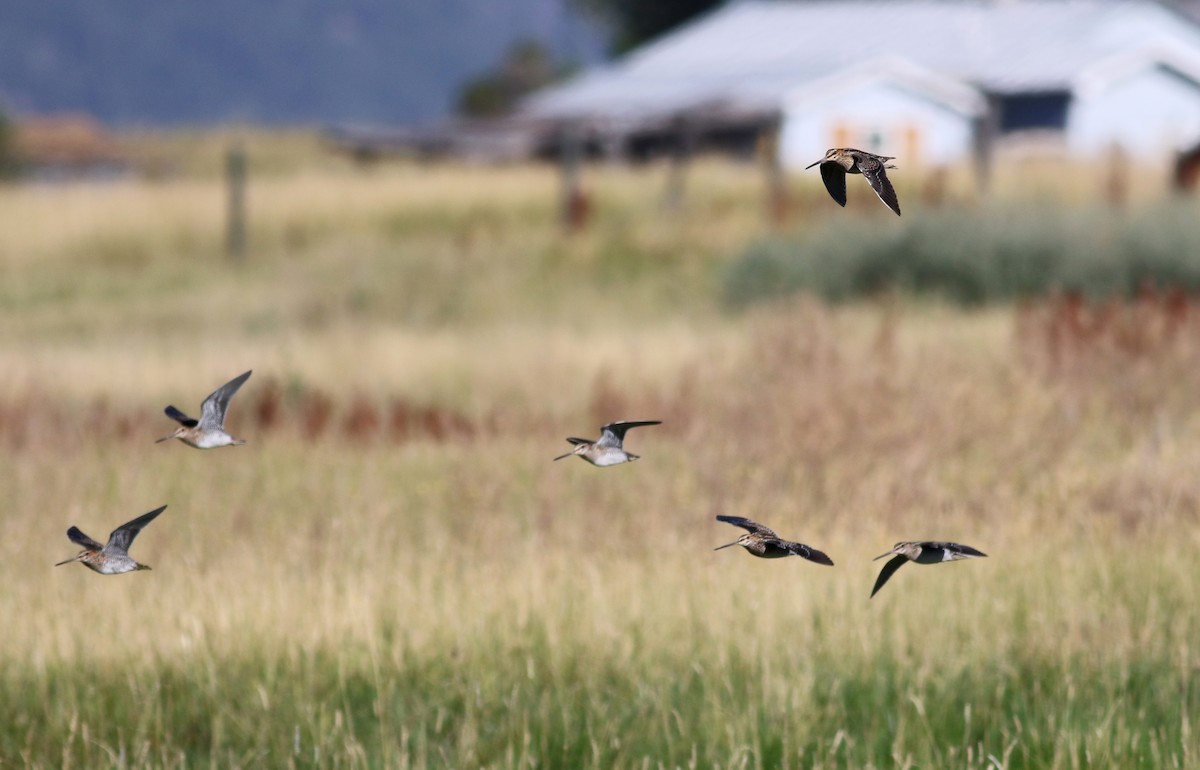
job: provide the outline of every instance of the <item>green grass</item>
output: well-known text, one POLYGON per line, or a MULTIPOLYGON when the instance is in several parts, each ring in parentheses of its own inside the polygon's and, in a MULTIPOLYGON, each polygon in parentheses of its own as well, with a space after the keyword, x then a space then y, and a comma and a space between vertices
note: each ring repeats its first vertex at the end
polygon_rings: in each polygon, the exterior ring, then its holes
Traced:
POLYGON ((250 766, 264 762, 310 767, 341 765, 624 767, 638 766, 759 767, 927 766, 1008 767, 1092 766, 1159 767, 1195 748, 1179 712, 1200 707, 1200 696, 1171 659, 1147 659, 1129 668, 1023 657, 961 669, 927 672, 917 684, 911 670, 912 656, 884 654, 866 666, 849 666, 842 656, 800 654, 770 661, 705 646, 663 659, 650 650, 635 670, 613 653, 550 643, 537 626, 522 628, 523 643, 514 648, 462 652, 453 663, 444 656, 375 659, 365 648, 280 657, 240 655, 222 660, 220 675, 164 661, 118 673, 105 671, 83 682, 73 669, 51 668, 38 677, 5 676, 8 691, 31 693, 0 711, 9 725, 0 748, 8 756, 71 757, 84 766, 110 766, 121 755, 134 764, 250 766), (38 708, 62 700, 80 704, 78 711, 38 708))

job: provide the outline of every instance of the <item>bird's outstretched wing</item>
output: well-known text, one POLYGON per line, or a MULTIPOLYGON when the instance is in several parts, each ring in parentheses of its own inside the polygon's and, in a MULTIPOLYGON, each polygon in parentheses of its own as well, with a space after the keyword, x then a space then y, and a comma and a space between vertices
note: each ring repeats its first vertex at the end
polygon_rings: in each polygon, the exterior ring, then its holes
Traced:
POLYGON ((190 417, 170 404, 164 411, 167 416, 185 426, 190 428, 195 427, 199 424, 197 420, 190 417))
MULTIPOLYGON (((864 159, 860 158, 858 162, 859 169, 878 196, 885 204, 899 216, 901 212, 895 191, 886 174, 884 163, 873 158, 864 159)), ((842 183, 844 187, 844 177, 842 183)))
POLYGON ((662 424, 660 420, 651 421, 621 421, 610 423, 602 427, 600 439, 596 442, 598 446, 620 448, 627 430, 636 427, 662 424))
POLYGON ((826 554, 805 544, 788 541, 779 541, 779 545, 785 548, 793 554, 816 563, 831 566, 834 564, 831 558, 826 554))
POLYGON ((826 188, 830 195, 840 206, 845 207, 847 202, 846 183, 846 171, 841 165, 835 162, 821 162, 819 168, 822 179, 826 188))
POLYGON ((948 561, 972 557, 986 557, 986 554, 970 546, 949 542, 941 542, 930 541, 922 543, 923 547, 930 549, 943 551, 943 561, 948 561))
POLYGON ((756 533, 766 538, 770 538, 778 540, 782 543, 786 542, 779 539, 775 532, 769 528, 754 521, 743 517, 721 515, 717 515, 716 520, 742 528, 752 533, 756 533))
POLYGON ((872 598, 891 577, 908 559, 902 555, 897 555, 884 564, 871 593, 872 598))
POLYGON ((231 398, 252 374, 252 370, 244 373, 223 385, 207 397, 202 404, 200 423, 207 428, 223 429, 226 412, 231 398))
POLYGON ((156 509, 140 516, 120 526, 111 533, 105 549, 111 552, 113 551, 126 552, 140 531, 163 511, 168 506, 164 505, 156 509))
POLYGON ((67 534, 68 538, 74 543, 84 548, 94 550, 100 550, 102 545, 88 536, 76 527, 73 526, 68 529, 67 534))

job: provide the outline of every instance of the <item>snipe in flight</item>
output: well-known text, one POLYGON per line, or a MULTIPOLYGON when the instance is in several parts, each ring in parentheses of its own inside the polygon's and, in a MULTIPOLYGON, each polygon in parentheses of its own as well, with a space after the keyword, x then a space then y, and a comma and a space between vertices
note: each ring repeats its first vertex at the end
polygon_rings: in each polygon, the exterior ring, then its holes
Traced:
POLYGON ((747 534, 741 536, 733 542, 714 549, 719 550, 736 545, 742 546, 751 554, 761 558, 780 558, 792 555, 796 555, 819 564, 832 566, 833 562, 826 554, 805 544, 782 539, 770 528, 743 517, 719 515, 715 519, 747 530, 747 534))
POLYGON ((819 165, 822 178, 828 192, 835 201, 844 207, 847 201, 845 177, 847 173, 863 175, 882 201, 899 216, 900 212, 897 196, 886 174, 886 168, 897 168, 888 162, 895 157, 883 156, 852 148, 834 148, 827 151, 825 158, 806 167, 806 169, 819 165))
POLYGON ((876 560, 895 554, 894 558, 885 564, 878 577, 871 594, 872 598, 903 564, 910 561, 920 564, 932 564, 978 557, 987 557, 984 553, 972 547, 956 543, 946 542, 926 541, 906 542, 899 542, 888 552, 879 556, 876 560))
POLYGON ((236 439, 225 432, 224 427, 225 416, 231 398, 251 375, 252 370, 244 373, 223 385, 211 394, 203 401, 199 421, 190 417, 171 405, 165 408, 164 413, 181 424, 173 433, 156 440, 157 443, 177 438, 193 448, 206 449, 235 445, 244 445, 246 440, 236 439))
POLYGON ((69 539, 84 549, 77 556, 56 564, 58 566, 78 561, 90 569, 101 574, 110 575, 142 570, 151 570, 150 566, 138 563, 128 555, 128 549, 140 531, 168 506, 164 505, 120 526, 111 533, 105 546, 89 537, 76 527, 70 527, 67 533, 69 539))
POLYGON ((660 425, 661 421, 654 420, 650 421, 618 421, 602 426, 601 437, 595 441, 574 437, 570 437, 565 440, 577 447, 572 451, 554 458, 555 461, 575 455, 596 466, 603 467, 639 460, 640 456, 626 452, 623 448, 623 442, 626 431, 634 427, 660 425))

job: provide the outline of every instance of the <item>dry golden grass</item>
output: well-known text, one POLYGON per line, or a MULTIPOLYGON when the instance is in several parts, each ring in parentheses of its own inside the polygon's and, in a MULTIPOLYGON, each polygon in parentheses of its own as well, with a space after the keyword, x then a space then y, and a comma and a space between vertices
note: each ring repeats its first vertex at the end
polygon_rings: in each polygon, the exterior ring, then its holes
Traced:
POLYGON ((1198 767, 1195 735, 1200 527, 1200 393, 1192 335, 1132 352, 1098 338, 1074 338, 1065 357, 1048 346, 1054 310, 967 312, 898 300, 834 309, 803 300, 728 317, 712 299, 715 270, 761 224, 752 173, 714 165, 699 176, 689 215, 654 217, 653 173, 601 172, 597 226, 577 239, 561 236, 552 216, 553 177, 541 170, 397 169, 361 177, 343 170, 264 180, 253 201, 260 247, 239 267, 219 257, 219 215, 196 212, 220 191, 213 183, 3 191, 1 322, 14 331, 0 351, 0 488, 4 488, 0 655, 0 764, 17 766, 250 767, 1198 767), (169 402, 191 411, 210 389, 247 367, 256 371, 230 408, 229 428, 249 445, 206 453, 152 441, 171 427, 158 410, 169 402), (51 564, 74 553, 62 532, 73 523, 95 537, 163 502, 170 506, 132 548, 154 571, 110 578, 51 564), (751 516, 831 554, 836 568, 710 550, 739 534, 711 518, 720 512, 751 516), (974 562, 902 569, 874 600, 866 599, 880 564, 869 561, 899 539, 961 540, 990 554, 974 562), (643 461, 607 470, 550 458, 606 420, 663 418, 628 438, 643 461), (386 421, 396 413, 464 427, 389 433, 386 421), (96 262, 90 246, 105 231, 129 240, 96 262), (73 236, 49 236, 56 211, 77 222, 73 236))

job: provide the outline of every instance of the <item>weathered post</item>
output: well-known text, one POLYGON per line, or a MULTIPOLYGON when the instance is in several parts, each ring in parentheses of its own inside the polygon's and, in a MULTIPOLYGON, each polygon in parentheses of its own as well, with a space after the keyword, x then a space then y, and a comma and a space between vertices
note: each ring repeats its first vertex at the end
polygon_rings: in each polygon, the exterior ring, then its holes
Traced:
POLYGON ((235 143, 228 150, 226 156, 227 205, 226 250, 229 257, 236 261, 242 260, 245 254, 246 240, 246 153, 241 143, 235 143))
POLYGON ((972 155, 977 198, 985 199, 990 193, 994 145, 994 141, 999 129, 998 125, 1000 105, 995 97, 988 99, 983 114, 975 119, 974 123, 972 155))
POLYGON ((579 128, 571 123, 563 127, 560 137, 560 149, 562 180, 561 218, 567 232, 573 232, 582 228, 585 224, 588 212, 588 204, 580 183, 580 170, 582 150, 582 139, 579 128))
POLYGON ((760 159, 763 166, 766 179, 766 205, 768 222, 774 226, 781 226, 788 220, 790 203, 788 197, 787 184, 780 151, 780 138, 781 116, 776 115, 765 127, 760 135, 759 146, 760 159))
POLYGON ((1107 204, 1114 209, 1122 209, 1127 205, 1129 197, 1129 158, 1121 144, 1115 142, 1110 146, 1106 166, 1106 176, 1104 190, 1107 204))
POLYGON ((663 199, 663 207, 668 211, 676 211, 681 208, 684 196, 687 168, 694 152, 695 142, 695 131, 694 122, 682 115, 674 123, 676 142, 672 154, 663 199))

